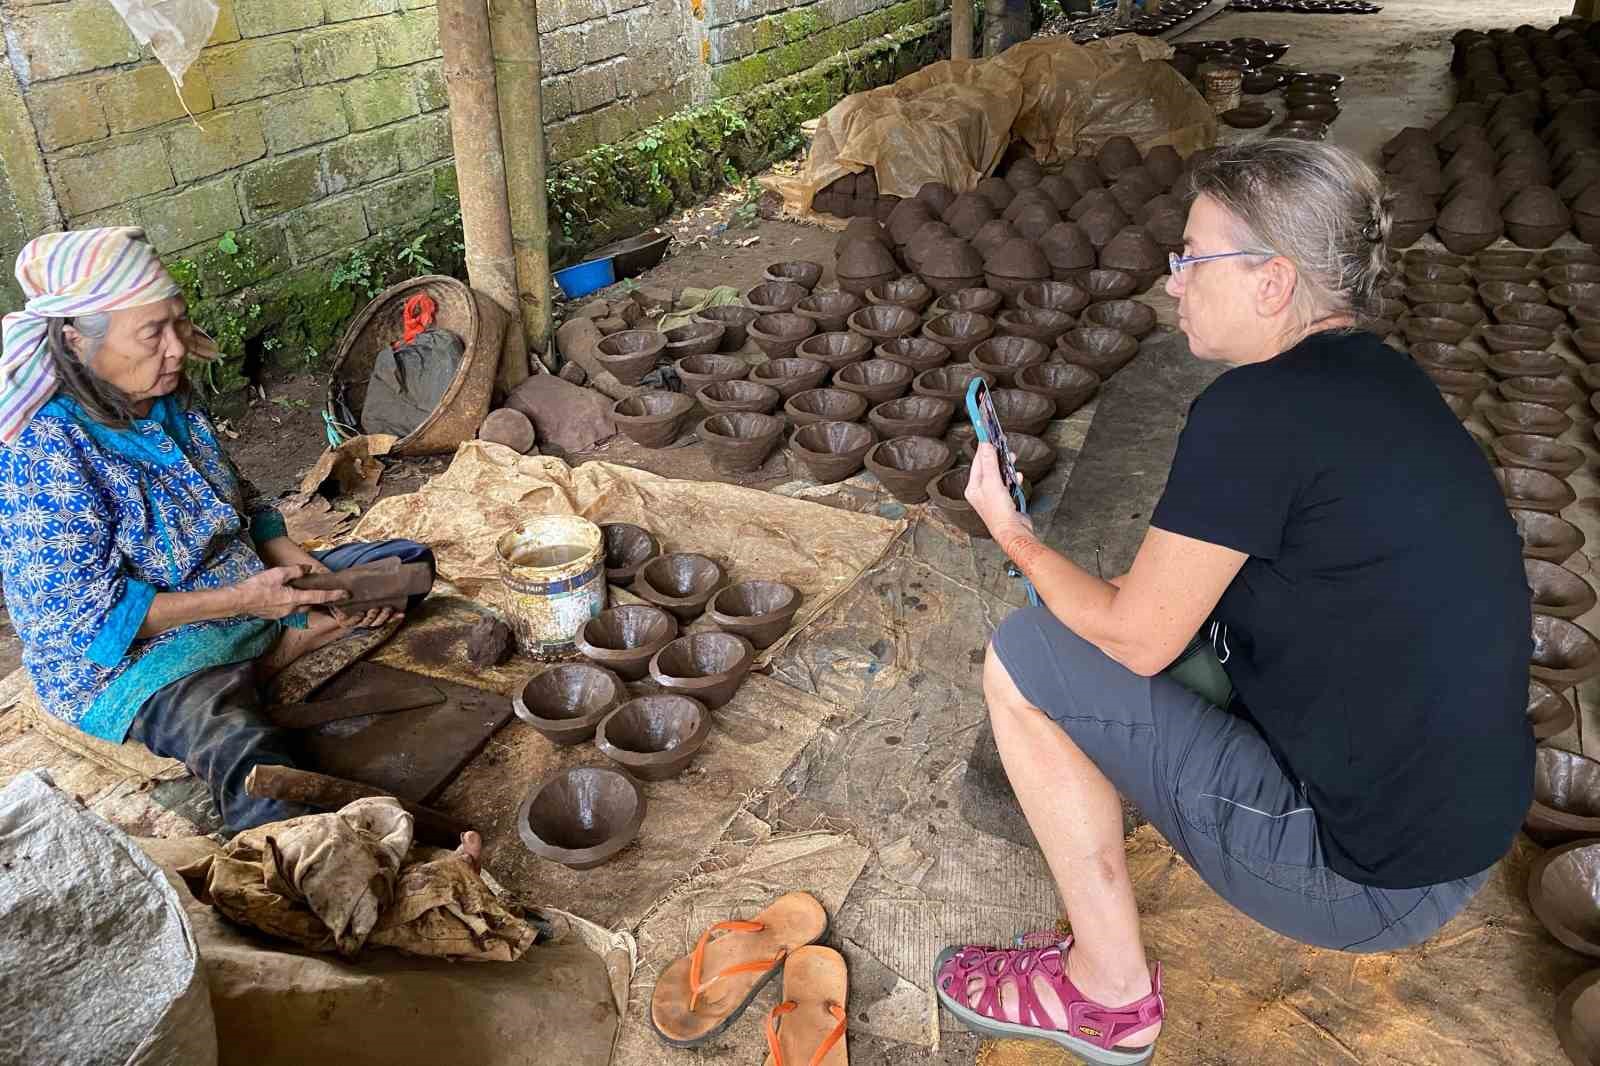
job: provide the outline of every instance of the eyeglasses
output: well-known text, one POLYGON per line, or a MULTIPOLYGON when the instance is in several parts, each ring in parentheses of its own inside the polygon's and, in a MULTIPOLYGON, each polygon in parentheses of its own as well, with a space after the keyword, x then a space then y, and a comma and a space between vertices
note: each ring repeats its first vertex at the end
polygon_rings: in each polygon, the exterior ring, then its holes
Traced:
POLYGON ((1259 251, 1246 250, 1193 256, 1181 256, 1174 253, 1168 253, 1169 274, 1178 275, 1188 266, 1192 264, 1241 256, 1255 255, 1266 256, 1272 256, 1277 253, 1266 251, 1259 251))

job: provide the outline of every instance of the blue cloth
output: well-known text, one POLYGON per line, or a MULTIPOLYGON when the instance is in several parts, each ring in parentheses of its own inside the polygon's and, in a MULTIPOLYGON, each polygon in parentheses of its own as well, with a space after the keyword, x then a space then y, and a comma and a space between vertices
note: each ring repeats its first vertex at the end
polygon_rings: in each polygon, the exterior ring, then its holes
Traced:
MULTIPOLYGON (((45 709, 102 740, 122 741, 135 714, 152 693, 197 671, 256 658, 272 645, 281 629, 277 622, 246 618, 193 623, 141 642, 136 635, 157 592, 197 591, 238 584, 264 569, 248 531, 240 482, 205 416, 166 397, 157 400, 148 416, 120 429, 99 424, 71 399, 59 394, 34 416, 13 445, 0 447, 0 569, 11 619, 23 644, 23 660, 45 709)), ((258 517, 262 532, 272 532, 275 513, 258 517)))

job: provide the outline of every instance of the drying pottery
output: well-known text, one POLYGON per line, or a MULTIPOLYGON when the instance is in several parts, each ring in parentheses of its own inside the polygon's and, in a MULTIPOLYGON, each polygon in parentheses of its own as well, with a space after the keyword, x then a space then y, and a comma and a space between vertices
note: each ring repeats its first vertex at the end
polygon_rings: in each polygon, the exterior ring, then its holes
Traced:
POLYGON ((1439 283, 1414 283, 1406 286, 1403 291, 1406 302, 1414 306, 1435 303, 1449 303, 1460 304, 1472 300, 1472 290, 1465 285, 1451 285, 1439 283))
POLYGON ((787 632, 802 603, 802 598, 797 589, 785 583, 768 580, 750 580, 730 586, 715 596, 708 610, 707 617, 722 630, 747 639, 757 649, 766 649, 787 632))
POLYGON ((1515 244, 1527 248, 1545 248, 1567 231, 1571 224, 1571 217, 1563 201, 1554 189, 1542 184, 1523 185, 1502 209, 1507 235, 1515 244))
POLYGON ((1100 378, 1090 369, 1068 363, 1045 363, 1024 368, 1016 374, 1016 388, 1044 396, 1052 402, 1055 418, 1066 418, 1094 396, 1100 386, 1100 378))
POLYGON ((513 700, 514 713, 557 746, 571 746, 591 739, 600 720, 626 696, 626 690, 620 678, 609 669, 588 663, 567 663, 553 666, 530 679, 513 700))
POLYGON ((1095 246, 1079 226, 1072 222, 1060 222, 1050 228, 1037 242, 1051 267, 1053 279, 1059 282, 1075 280, 1096 266, 1097 256, 1095 246))
POLYGON ((1519 325, 1500 324, 1486 327, 1481 332, 1481 340, 1493 352, 1503 352, 1516 350, 1535 351, 1547 348, 1554 343, 1554 332, 1550 329, 1519 325))
POLYGON ((1600 177, 1594 169, 1583 171, 1583 176, 1574 178, 1575 183, 1583 183, 1583 189, 1569 202, 1574 230, 1580 240, 1591 245, 1600 240, 1600 177))
MULTIPOLYGON (((799 302, 810 294, 810 289, 790 281, 764 281, 745 292, 745 302, 762 315, 792 311, 799 302)), ((863 242, 860 247, 882 251, 882 247, 874 242, 863 242)))
POLYGON ((1474 270, 1475 279, 1481 284, 1496 282, 1508 282, 1520 285, 1526 285, 1538 280, 1539 273, 1537 269, 1531 266, 1493 265, 1479 265, 1474 270))
POLYGON ((945 183, 935 182, 922 184, 914 198, 924 203, 934 212, 942 213, 955 199, 955 194, 945 183))
POLYGON ((988 374, 969 364, 956 364, 936 368, 922 372, 913 379, 913 393, 947 400, 959 408, 964 408, 967 392, 973 378, 983 378, 988 385, 993 385, 993 380, 988 374))
POLYGON ((918 313, 906 307, 893 304, 880 304, 861 309, 850 316, 848 322, 849 329, 874 344, 910 335, 915 332, 921 321, 918 313))
POLYGON ((1049 198, 1058 211, 1066 211, 1077 199, 1079 194, 1075 186, 1061 175, 1051 174, 1041 179, 1037 189, 1049 198))
POLYGON ((1560 355, 1540 350, 1509 350, 1490 352, 1483 357, 1484 364, 1499 378, 1540 377, 1551 377, 1559 375, 1568 369, 1568 364, 1560 355))
POLYGON ((993 205, 984 197, 975 193, 967 193, 959 195, 948 209, 942 213, 941 219, 960 238, 970 240, 984 224, 997 217, 997 213, 993 205))
POLYGON ((1600 253, 1589 247, 1566 247, 1546 249, 1540 254, 1540 261, 1545 267, 1571 265, 1600 265, 1600 253))
POLYGON ((1546 851, 1534 860, 1529 872, 1528 895, 1531 908, 1548 933, 1566 946, 1586 956, 1600 957, 1600 840, 1578 840, 1546 851))
POLYGON ((1061 169, 1062 177, 1073 185, 1080 197, 1095 189, 1103 188, 1104 180, 1099 169, 1092 161, 1086 158, 1079 157, 1066 160, 1061 169))
POLYGON ((1140 215, 1135 216, 1135 222, 1143 226, 1147 219, 1153 215, 1173 213, 1185 217, 1187 213, 1187 204, 1176 195, 1168 193, 1162 193, 1153 197, 1142 206, 1140 215))
POLYGON ((1600 284, 1592 282, 1576 282, 1551 285, 1548 291, 1550 303, 1570 310, 1580 307, 1592 307, 1600 306, 1600 284))
MULTIPOLYGON (((784 420, 776 416, 747 412, 714 415, 700 423, 699 434, 714 464, 724 471, 749 472, 758 469, 779 441, 785 428, 784 420)), ((813 387, 827 371, 814 363, 821 370, 812 381, 813 387)), ((810 364, 810 360, 784 360, 775 362, 802 362, 810 364)), ((777 379, 787 384, 796 379, 777 379)))
POLYGON ((622 433, 641 446, 648 448, 664 448, 675 440, 694 407, 694 401, 686 395, 663 391, 652 391, 635 395, 615 402, 611 411, 612 418, 622 433))
POLYGON ((745 380, 736 380, 704 386, 696 392, 696 397, 702 407, 711 414, 743 412, 770 413, 776 408, 781 399, 777 391, 769 386, 745 380))
POLYGON ((864 306, 861 298, 852 293, 840 291, 815 292, 798 302, 794 308, 794 313, 813 322, 818 333, 841 332, 846 329, 848 316, 864 306))
POLYGON ((686 390, 693 392, 706 385, 724 381, 745 379, 751 367, 741 359, 724 355, 700 355, 677 360, 673 365, 686 390))
POLYGON ((1125 170, 1141 165, 1142 160, 1137 145, 1128 136, 1116 135, 1107 139, 1101 147, 1095 157, 1096 164, 1102 176, 1107 180, 1113 180, 1125 170))
POLYGON ((1045 476, 1057 459, 1056 449, 1038 436, 1023 432, 1007 432, 1007 440, 1015 457, 1015 467, 1028 483, 1035 484, 1045 476))
MULTIPOLYGON (((1600 842, 1592 839, 1600 834, 1600 762, 1554 747, 1541 746, 1536 753, 1533 799, 1525 819, 1524 828, 1534 840, 1546 847, 1581 840, 1593 845, 1600 842)), ((1564 706, 1570 717, 1571 709, 1559 695, 1545 689, 1564 706)), ((1532 709, 1532 687, 1530 683, 1530 716, 1532 709)))
POLYGON ((837 482, 849 477, 860 469, 863 455, 878 440, 875 431, 857 422, 823 421, 809 424, 796 430, 790 441, 791 451, 819 483, 837 482))
MULTIPOLYGON (((1040 309, 1036 310, 1005 310, 997 316, 996 327, 999 334, 1037 341, 1047 349, 1053 346, 1062 334, 1078 324, 1073 315, 1059 311, 1040 309)), ((974 349, 973 357, 975 361, 978 349, 974 349)))
POLYGON ((1122 271, 1113 269, 1096 269, 1088 272, 1081 282, 1081 286, 1089 296, 1091 303, 1128 298, 1135 292, 1138 286, 1137 280, 1131 275, 1122 271))
POLYGON ((1446 393, 1441 396, 1447 406, 1458 419, 1464 421, 1474 415, 1475 409, 1473 403, 1464 396, 1446 393))
POLYGON ((1022 288, 1016 305, 1023 310, 1051 310, 1075 316, 1089 304, 1089 295, 1079 286, 1070 282, 1056 281, 1039 281, 1022 288))
POLYGON ((524 413, 511 408, 502 408, 490 412, 483 420, 477 432, 477 439, 507 447, 519 454, 526 454, 534 447, 537 437, 532 423, 524 413))
POLYGON ((1506 303, 1530 303, 1541 304, 1547 302, 1544 290, 1537 285, 1500 281, 1481 283, 1477 290, 1480 299, 1490 307, 1506 303))
POLYGON ((1137 339, 1142 339, 1154 329, 1156 324, 1156 312, 1148 305, 1131 299, 1098 302, 1089 307, 1082 316, 1082 321, 1086 325, 1116 329, 1137 339))
POLYGON ((869 411, 868 420, 881 438, 888 439, 904 436, 937 437, 942 436, 955 412, 955 405, 948 401, 929 396, 909 395, 878 404, 869 411))
POLYGON ((517 815, 518 834, 525 847, 538 856, 578 870, 593 869, 615 856, 633 841, 645 815, 645 800, 639 785, 625 773, 608 767, 580 767, 555 771, 539 781, 520 805, 517 815))
POLYGON ((1440 392, 1450 397, 1458 398, 1468 407, 1465 412, 1456 412, 1464 417, 1470 412, 1472 401, 1492 384, 1490 377, 1481 371, 1462 371, 1445 369, 1430 364, 1423 366, 1424 372, 1428 375, 1440 392))
POLYGON ((1331 123, 1341 113, 1338 105, 1327 98, 1312 93, 1304 96, 1285 99, 1288 106, 1287 117, 1290 122, 1310 124, 1315 123, 1324 124, 1331 123))
POLYGON ((1532 594, 1532 608, 1535 613, 1567 619, 1578 618, 1593 608, 1597 600, 1596 593, 1584 578, 1560 565, 1543 560, 1524 558, 1524 564, 1527 581, 1532 594))
POLYGON ((893 256, 885 245, 875 240, 861 240, 848 245, 840 252, 835 264, 835 272, 840 289, 864 297, 866 291, 872 287, 892 280, 901 273, 893 256))
POLYGON ((968 358, 972 349, 992 335, 995 330, 994 320, 984 315, 968 312, 953 312, 929 320, 921 329, 924 338, 943 345, 951 351, 954 358, 964 360, 968 358))
POLYGON ((667 643, 676 638, 679 632, 678 622, 672 614, 656 606, 645 604, 627 604, 610 608, 588 620, 580 627, 575 642, 578 651, 587 659, 629 681, 641 680, 647 673, 650 658, 667 643))
POLYGON ((1543 559, 1562 564, 1584 546, 1586 538, 1580 529, 1555 514, 1518 508, 1509 511, 1522 541, 1522 553, 1525 557, 1543 559))
POLYGON ((877 345, 875 351, 876 356, 903 363, 912 369, 914 374, 943 365, 950 359, 951 353, 948 348, 919 336, 899 338, 877 345))
POLYGON ((1408 281, 1457 285, 1466 284, 1470 278, 1468 272, 1456 265, 1450 265, 1430 259, 1418 257, 1406 264, 1404 275, 1408 281))
POLYGON ((1437 207, 1433 197, 1420 192, 1413 183, 1397 183, 1391 205, 1391 227, 1389 240, 1391 247, 1403 247, 1413 244, 1431 228, 1437 213, 1437 207))
POLYGON ((895 245, 904 247, 920 226, 931 221, 936 221, 938 212, 932 211, 926 203, 914 198, 902 201, 895 206, 887 221, 888 234, 895 245))
POLYGON ((936 511, 957 528, 973 537, 992 538, 986 526, 963 496, 971 471, 970 466, 961 466, 931 478, 925 487, 928 501, 936 511))
POLYGON ((1551 376, 1531 377, 1509 377, 1499 384, 1500 395, 1509 401, 1542 404, 1558 409, 1564 410, 1581 400, 1584 394, 1576 385, 1564 377, 1551 376))
POLYGON ((1492 311, 1497 323, 1509 325, 1523 325, 1552 331, 1566 323, 1566 314, 1561 310, 1544 303, 1522 302, 1513 302, 1493 306, 1492 311))
POLYGON ((1473 257, 1473 263, 1478 267, 1528 267, 1532 262, 1536 253, 1519 249, 1502 248, 1484 250, 1473 257))
POLYGON ((1030 203, 1017 213, 1011 224, 1018 236, 1012 239, 1024 239, 1031 243, 1039 240, 1054 226, 1061 221, 1060 211, 1051 203, 1030 203))
POLYGON ((927 436, 906 435, 885 440, 869 450, 864 460, 866 466, 894 498, 903 503, 916 504, 927 500, 927 482, 947 470, 954 461, 954 454, 950 447, 941 441, 927 436))
POLYGON ((609 759, 634 777, 648 781, 667 780, 681 773, 704 744, 710 732, 711 720, 702 704, 687 696, 664 694, 639 697, 623 702, 601 722, 596 735, 596 747, 609 759))
POLYGON ((1503 225, 1496 203, 1484 197, 1459 195, 1454 197, 1441 209, 1434 226, 1435 233, 1449 251, 1467 256, 1486 248, 1500 237, 1503 225))
POLYGON ((1424 342, 1411 346, 1410 353, 1414 361, 1427 367, 1458 371, 1478 371, 1482 369, 1482 362, 1479 356, 1470 350, 1453 345, 1436 342, 1424 342))
POLYGON ((1262 103, 1252 102, 1220 113, 1218 117, 1229 126, 1241 129, 1254 129, 1268 124, 1274 117, 1273 109, 1262 103))
POLYGON ((915 313, 920 313, 934 297, 932 289, 917 276, 906 276, 868 290, 867 299, 870 304, 884 304, 904 307, 915 313))
MULTIPOLYGON (((641 598, 671 613, 682 622, 692 621, 702 613, 706 603, 722 584, 725 576, 722 566, 708 557, 697 553, 680 552, 661 555, 645 564, 635 578, 634 591, 641 598)), ((716 416, 722 418, 736 418, 742 416, 716 416)), ((781 433, 781 420, 769 419, 779 423, 781 433)), ((764 419, 768 416, 749 416, 764 419)))
POLYGON ((725 327, 719 351, 735 352, 743 348, 748 337, 747 328, 760 314, 755 308, 736 304, 727 304, 704 308, 693 316, 695 321, 716 323, 725 327))
POLYGON ((1095 373, 1104 381, 1128 363, 1138 352, 1138 340, 1118 330, 1104 327, 1081 326, 1062 335, 1056 346, 1067 362, 1085 367, 1095 373))
POLYGON ((964 245, 949 227, 940 222, 929 222, 918 228, 904 247, 904 258, 913 270, 921 272, 924 268, 924 260, 937 243, 944 241, 956 241, 964 245))
POLYGON ((868 357, 874 344, 868 338, 853 332, 830 332, 816 334, 801 342, 795 351, 798 357, 815 360, 835 372, 848 365, 868 357))
POLYGON ((1173 186, 1183 171, 1183 159, 1172 145, 1163 144, 1152 147, 1144 159, 1144 167, 1157 182, 1166 187, 1173 186))
POLYGON ((779 360, 792 356, 799 343, 817 331, 817 324, 812 320, 791 312, 780 312, 761 315, 748 326, 749 335, 770 360, 779 360))
POLYGON ((1494 472, 1510 508, 1555 513, 1576 500, 1576 494, 1565 481, 1545 472, 1524 468, 1493 467, 1494 472))
POLYGON ((1003 294, 991 289, 980 287, 972 287, 953 291, 938 298, 933 305, 934 315, 956 312, 967 312, 991 317, 998 312, 1004 302, 1003 294))
POLYGON ((986 257, 1003 243, 1022 236, 1009 222, 1003 219, 994 219, 984 225, 971 240, 972 247, 982 256, 986 257))
POLYGON ((846 366, 834 375, 834 385, 839 388, 856 393, 864 397, 871 406, 902 396, 909 388, 914 375, 910 367, 892 360, 874 358, 846 366))
POLYGON ((597 361, 624 385, 637 385, 655 366, 658 359, 666 349, 667 338, 654 330, 624 330, 602 338, 597 344, 596 353, 597 361))
POLYGON ((1572 426, 1572 419, 1560 410, 1539 404, 1505 402, 1488 404, 1483 410, 1485 419, 1497 433, 1502 435, 1529 434, 1546 437, 1558 437, 1572 426))
POLYGON ((1016 193, 1010 184, 1004 179, 991 176, 981 179, 978 183, 975 190, 977 194, 987 199, 995 210, 1002 211, 1010 204, 1016 193))
POLYGON ((822 264, 811 261, 788 261, 770 264, 765 268, 763 276, 767 281, 784 281, 799 285, 809 291, 815 288, 823 272, 822 264))
POLYGON ((944 295, 963 289, 981 286, 984 279, 982 257, 967 242, 956 239, 933 241, 918 264, 918 272, 922 278, 935 292, 944 295))
POLYGON ((1465 340, 1471 332, 1471 326, 1453 319, 1437 318, 1424 318, 1408 314, 1401 317, 1397 324, 1398 329, 1413 343, 1422 342, 1435 342, 1451 344, 1458 344, 1465 340))
POLYGON ((1326 138, 1328 130, 1326 122, 1297 119, 1287 119, 1272 128, 1272 133, 1277 136, 1310 141, 1320 141, 1326 138))
POLYGON ((1051 275, 1050 264, 1037 246, 1028 240, 1017 238, 1005 242, 984 260, 984 273, 988 288, 1003 294, 1007 306, 1014 307, 1021 290, 1034 282, 1049 279, 1051 275))
POLYGON ((660 553, 659 543, 652 533, 637 525, 617 522, 600 524, 605 552, 606 579, 608 584, 624 586, 631 582, 641 567, 660 553))
MULTIPOLYGON (((1073 220, 1095 249, 1102 250, 1130 223, 1129 217, 1107 193, 1107 202, 1088 207, 1073 220)), ((1080 201, 1080 206, 1087 201, 1080 201)))
POLYGON ((662 333, 666 340, 666 352, 668 357, 673 359, 712 354, 721 346, 726 328, 718 322, 691 321, 662 333))
MULTIPOLYGON (((1528 697, 1526 715, 1536 740, 1543 740, 1564 731, 1572 725, 1575 719, 1575 712, 1567 699, 1545 682, 1530 678, 1528 684, 1528 697)), ((1536 782, 1535 797, 1537 803, 1538 787, 1536 782)))
MULTIPOLYGON (((1051 350, 1039 339, 1024 335, 1003 335, 993 337, 976 346, 969 355, 971 364, 989 374, 1000 388, 1014 388, 1017 372, 1025 368, 1045 363, 1051 350)), ((1052 315, 1064 320, 1067 328, 1071 325, 1071 316, 1054 312, 1004 312, 1002 322, 1005 315, 1052 315)))
POLYGON ((1003 429, 1037 436, 1043 432, 1054 415, 1054 401, 1038 393, 1012 388, 994 388, 990 393, 996 415, 1003 429))
POLYGON ((785 412, 797 427, 819 422, 834 421, 857 421, 866 414, 868 405, 864 397, 850 391, 836 388, 814 388, 796 394, 788 399, 784 407, 785 412))
POLYGON ((1573 345, 1587 362, 1594 363, 1600 360, 1600 327, 1590 326, 1584 326, 1572 331, 1571 338, 1573 345))
POLYGON ((1012 188, 1019 190, 1030 188, 1035 186, 1042 180, 1043 172, 1038 162, 1030 157, 1024 156, 1011 164, 1006 174, 1006 180, 1012 188))
POLYGON ((720 631, 710 631, 677 638, 659 651, 651 662, 650 673, 655 683, 671 692, 695 698, 709 709, 717 709, 730 700, 746 676, 754 657, 754 647, 744 637, 720 631))

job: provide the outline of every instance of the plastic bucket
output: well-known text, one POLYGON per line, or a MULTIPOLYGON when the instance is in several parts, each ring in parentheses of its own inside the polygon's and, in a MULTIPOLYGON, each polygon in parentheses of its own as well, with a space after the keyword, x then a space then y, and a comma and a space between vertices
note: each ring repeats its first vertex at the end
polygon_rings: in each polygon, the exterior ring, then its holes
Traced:
POLYGON ((582 625, 605 609, 607 597, 603 535, 597 525, 577 516, 557 515, 537 518, 500 536, 496 543, 497 568, 505 591, 505 610, 521 651, 538 659, 560 658, 575 653, 575 637, 582 625))
POLYGON ((588 294, 615 283, 614 260, 610 256, 583 262, 555 272, 554 278, 567 299, 574 299, 588 294))

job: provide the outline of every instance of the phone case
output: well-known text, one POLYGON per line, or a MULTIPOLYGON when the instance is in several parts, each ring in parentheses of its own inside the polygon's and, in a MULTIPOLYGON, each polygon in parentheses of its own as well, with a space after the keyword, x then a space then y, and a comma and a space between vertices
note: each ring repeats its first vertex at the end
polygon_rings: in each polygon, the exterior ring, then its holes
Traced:
MULTIPOLYGON (((994 445, 997 449, 1003 476, 1009 485, 1019 512, 1024 515, 1028 514, 1025 492, 1011 462, 1008 445, 1005 440, 1003 428, 999 427, 997 417, 992 427, 984 412, 982 398, 987 392, 986 384, 982 378, 975 378, 969 386, 966 397, 967 410, 978 441, 994 445)), ((1008 563, 1007 572, 1012 576, 1021 578, 1029 603, 1033 606, 1041 606, 1041 601, 1034 587, 1013 564, 1008 563)), ((992 413, 992 401, 989 408, 992 413)))

